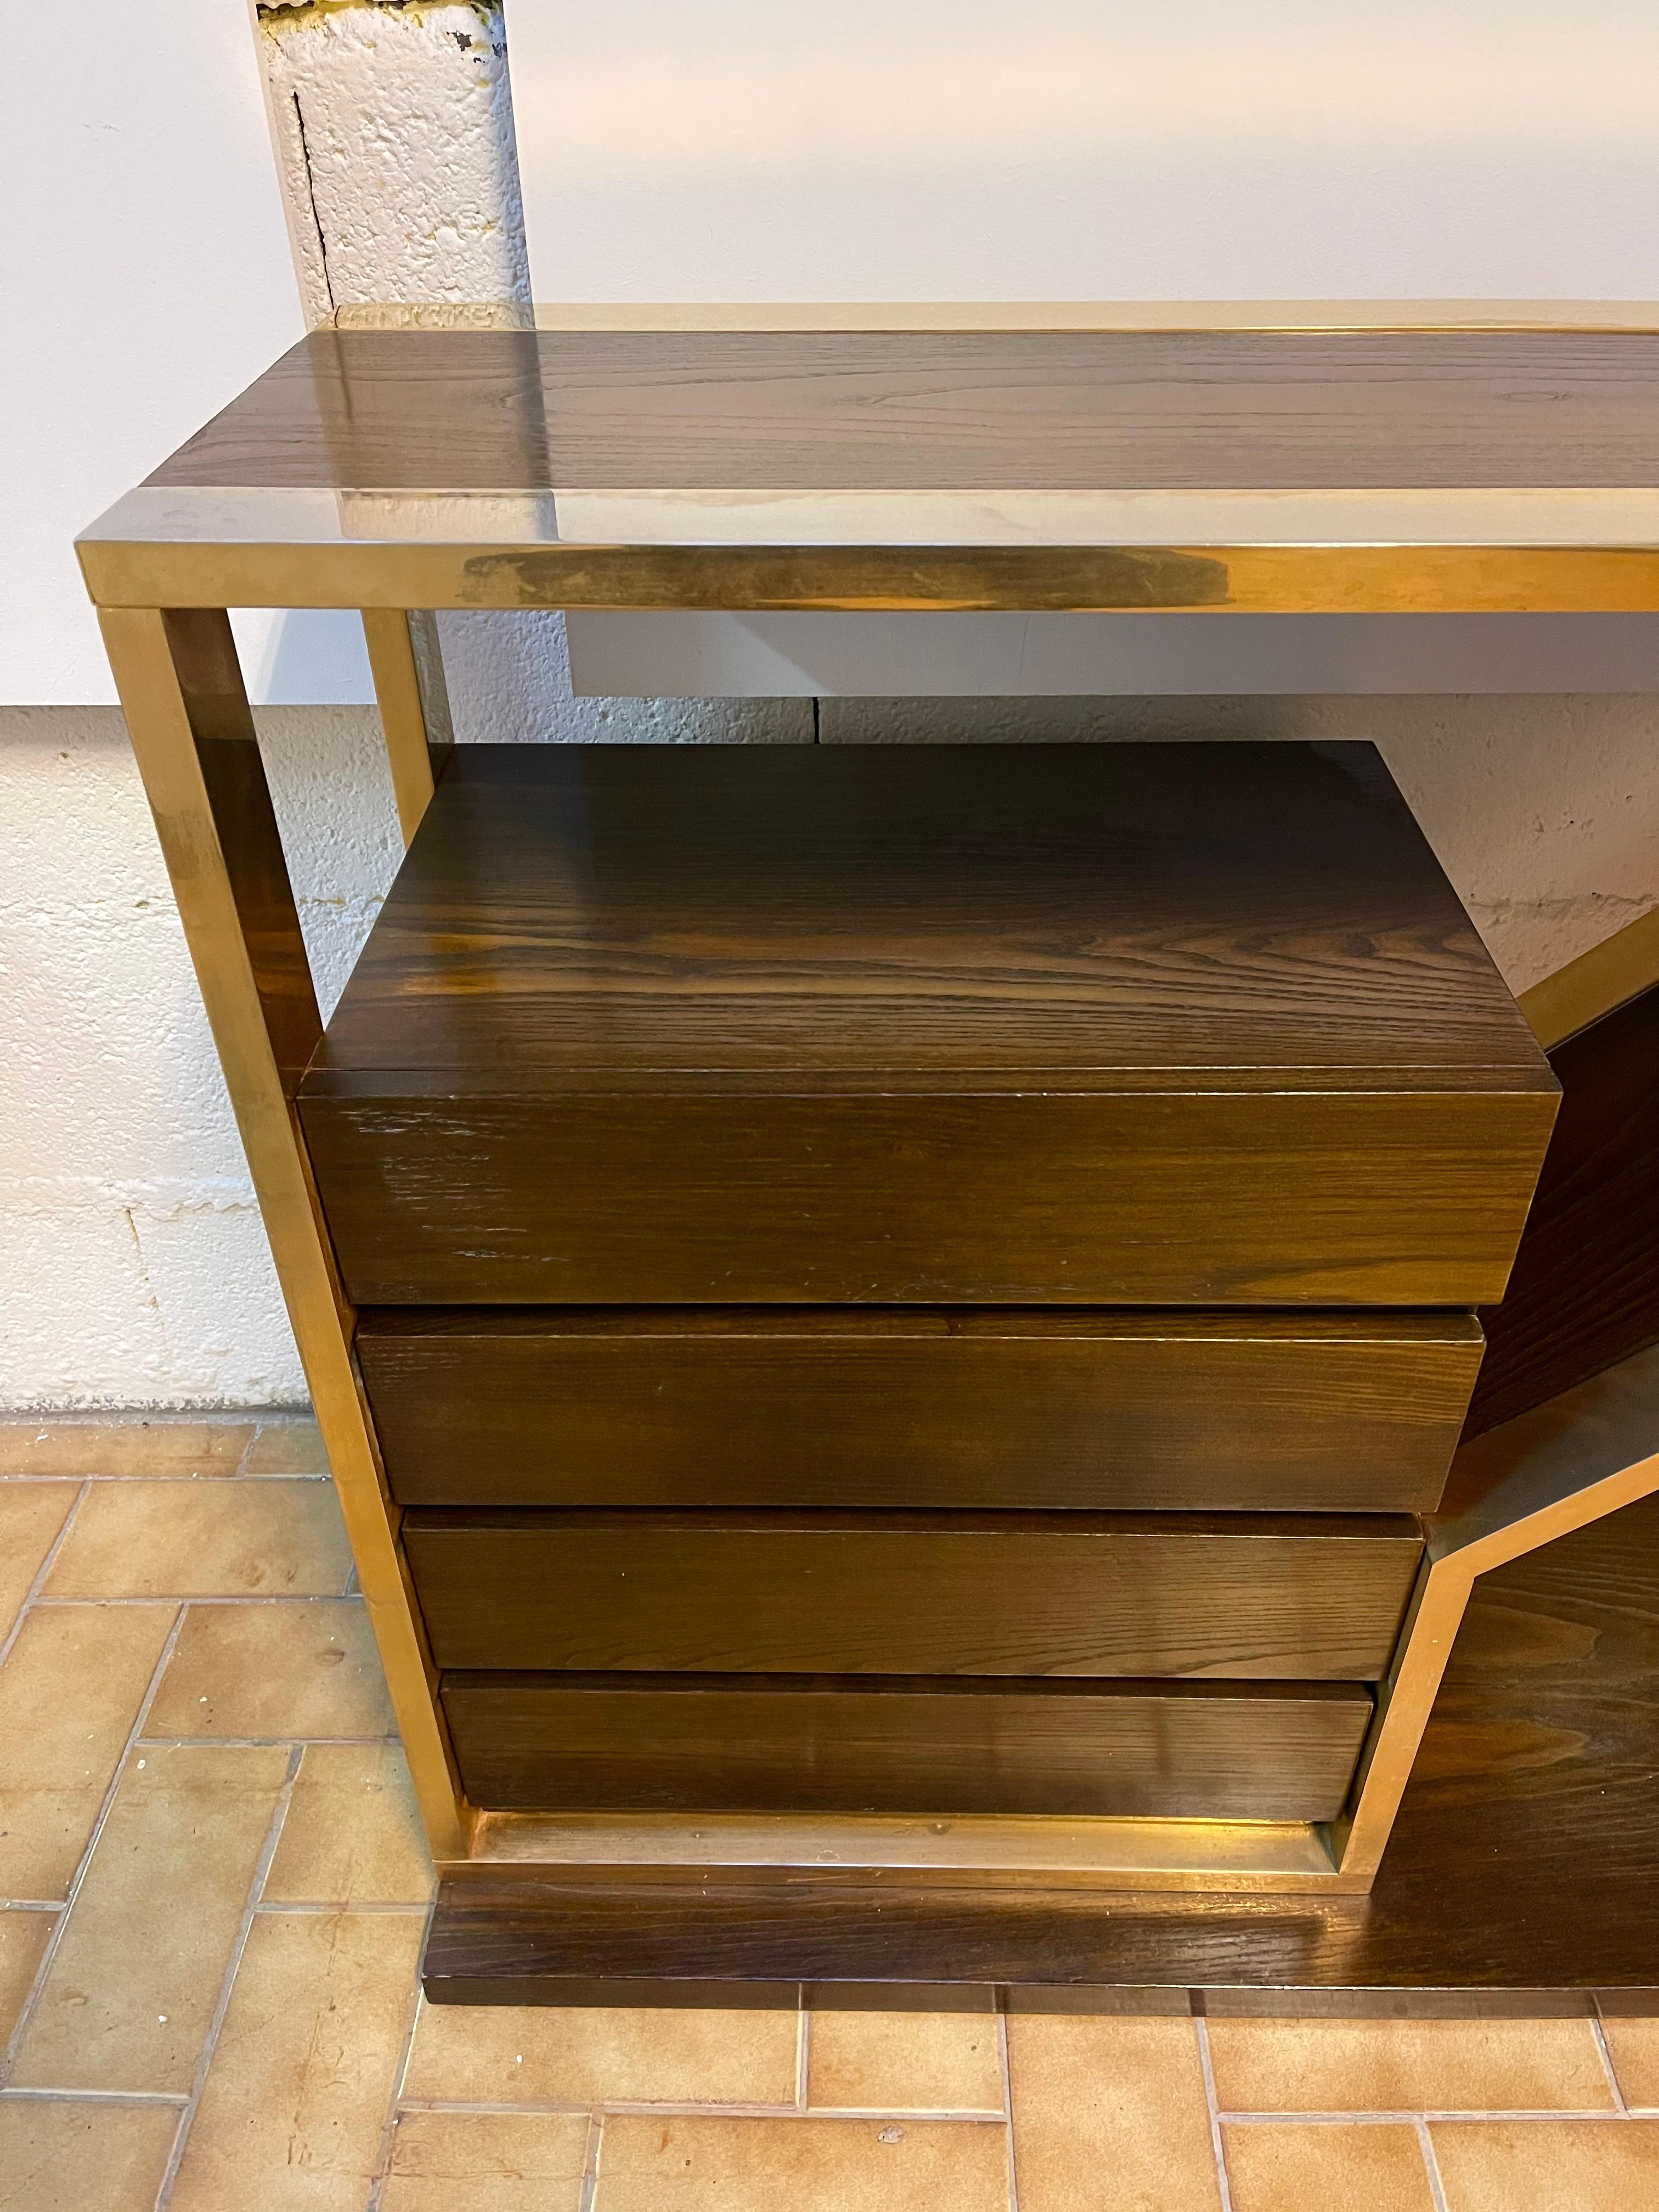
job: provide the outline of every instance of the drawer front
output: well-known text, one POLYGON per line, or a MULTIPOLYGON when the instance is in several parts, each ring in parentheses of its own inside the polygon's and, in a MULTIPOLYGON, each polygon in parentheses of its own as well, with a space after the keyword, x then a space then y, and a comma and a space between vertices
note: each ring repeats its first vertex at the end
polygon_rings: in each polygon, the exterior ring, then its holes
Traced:
POLYGON ((1328 1820, 1340 1813, 1373 1708, 1372 1694, 1360 1685, 1274 1684, 1259 1686, 1025 1684, 1006 1689, 940 1681, 789 1678, 556 1677, 461 1673, 444 1676, 441 1694, 465 1791, 481 1808, 550 1811, 1017 1814, 1277 1820, 1328 1820))
POLYGON ((307 1142, 344 1280, 356 1304, 1315 1304, 1465 1307, 1500 1298, 1549 1132, 1554 1096, 1528 1092, 1085 1095, 1053 1091, 1012 1096, 714 1097, 387 1095, 307 1096, 301 1107, 307 1142))
POLYGON ((356 1348, 393 1496, 404 1504, 1009 1508, 1107 1510, 1426 1511, 1437 1504, 1480 1359, 1480 1332, 1470 1316, 1268 1316, 1253 1323, 1217 1314, 1133 1316, 1050 1313, 722 1310, 630 1313, 380 1309, 362 1319, 356 1348))
POLYGON ((1078 1515, 483 1513, 416 1509, 404 1518, 404 1542, 436 1662, 444 1668, 768 1674, 793 1673, 1376 1680, 1387 1666, 1422 1551, 1417 1523, 1402 1517, 1110 1516, 1078 1515))

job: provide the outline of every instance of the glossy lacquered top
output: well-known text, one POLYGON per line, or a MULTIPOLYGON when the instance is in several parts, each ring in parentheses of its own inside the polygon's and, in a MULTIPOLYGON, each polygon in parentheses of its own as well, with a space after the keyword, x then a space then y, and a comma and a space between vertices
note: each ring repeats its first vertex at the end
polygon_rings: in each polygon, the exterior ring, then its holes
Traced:
POLYGON ((1446 327, 1006 327, 969 328, 329 329, 308 336, 83 535, 79 547, 91 594, 100 605, 1287 611, 1659 611, 1659 328, 1446 327))
POLYGON ((301 487, 352 490, 1277 489, 1659 486, 1659 332, 1524 331, 319 331, 305 338, 147 480, 153 487, 301 487))

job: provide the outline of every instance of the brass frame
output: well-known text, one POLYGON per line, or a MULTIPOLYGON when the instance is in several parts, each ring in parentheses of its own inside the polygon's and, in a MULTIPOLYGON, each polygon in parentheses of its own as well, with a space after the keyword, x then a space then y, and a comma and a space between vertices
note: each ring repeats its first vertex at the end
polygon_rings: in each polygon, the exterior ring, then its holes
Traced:
MULTIPOLYGON (((534 537, 419 537, 420 494, 375 500, 378 534, 350 537, 339 521, 350 495, 136 494, 85 537, 80 548, 320 1424, 431 1846, 439 1865, 868 1865, 950 1879, 1171 1890, 1360 1893, 1371 1886, 1476 1576, 1659 1487, 1659 1455, 1644 1453, 1622 1426, 1612 1377, 1460 1453, 1343 1818, 1331 1825, 1102 1820, 540 1816, 478 1812, 460 1789, 352 1345, 355 1316, 337 1275, 293 1101, 320 1029, 316 998, 226 610, 240 605, 362 609, 404 840, 416 830, 452 737, 432 608, 442 606, 1155 606, 1194 611, 1659 608, 1659 495, 1642 533, 1608 544, 1579 526, 1526 544, 1458 538, 1455 495, 1441 529, 1385 544, 1297 533, 1297 501, 1271 542, 951 544, 565 544, 534 537), (410 534, 386 535, 390 507, 410 534)), ((1659 967, 1659 921, 1631 930, 1631 960, 1605 947, 1528 996, 1547 1042, 1644 986, 1659 967)), ((851 326, 863 311, 800 309, 808 327, 851 326)), ((884 327, 949 327, 952 310, 924 308, 884 327)), ((545 489, 489 496, 499 509, 549 499, 545 489)), ((1659 1354, 1639 1409, 1659 1408, 1659 1354)), ((1492 327, 1492 312, 1468 309, 1457 327, 1492 327)), ((1654 328, 1654 311, 1632 309, 1627 327, 1654 328)), ((1565 509, 1586 494, 1540 495, 1565 509)))
POLYGON ((693 609, 761 611, 1164 611, 1194 614, 1659 612, 1659 494, 1601 491, 1114 494, 1003 493, 989 501, 955 494, 823 492, 803 524, 814 542, 772 538, 772 494, 629 494, 656 511, 638 533, 565 539, 556 534, 559 504, 591 509, 607 495, 544 488, 491 495, 143 490, 130 494, 77 541, 87 585, 100 606, 489 609, 693 609), (701 515, 676 540, 662 520, 678 505, 720 501, 726 512, 717 535, 701 515), (492 507, 537 523, 489 534, 492 507))
POLYGON ((1659 981, 1659 908, 1654 908, 1522 994, 1518 1002, 1540 1045, 1548 1051, 1659 981))

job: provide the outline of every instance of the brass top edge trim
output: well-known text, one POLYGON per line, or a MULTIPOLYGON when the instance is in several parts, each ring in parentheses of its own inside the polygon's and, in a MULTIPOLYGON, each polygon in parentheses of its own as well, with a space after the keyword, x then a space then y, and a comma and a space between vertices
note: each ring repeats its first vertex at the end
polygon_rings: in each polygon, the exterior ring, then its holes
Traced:
POLYGON ((960 332, 1331 333, 1468 333, 1496 331, 1659 333, 1659 301, 1400 299, 1316 301, 905 302, 364 302, 339 306, 320 327, 343 331, 492 330, 616 333, 960 332))
POLYGON ((925 551, 932 556, 1179 553, 1208 557, 1462 555, 1480 559, 1652 556, 1659 548, 1659 486, 1477 487, 1063 490, 609 488, 538 485, 482 489, 271 485, 138 485, 76 536, 83 555, 110 545, 448 549, 459 556, 487 552, 701 551, 714 558, 762 552, 844 558, 862 551, 925 551))

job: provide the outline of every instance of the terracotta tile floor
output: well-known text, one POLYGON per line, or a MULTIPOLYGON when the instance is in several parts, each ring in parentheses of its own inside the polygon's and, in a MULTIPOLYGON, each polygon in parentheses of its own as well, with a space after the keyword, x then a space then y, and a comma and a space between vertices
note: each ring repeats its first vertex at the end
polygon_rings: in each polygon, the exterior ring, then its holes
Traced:
POLYGON ((415 1979, 432 1879, 314 1428, 300 1419, 223 1420, 0 1422, 0 2212, 1305 2212, 1310 2205, 1363 2206, 1365 2212, 1627 2212, 1659 2203, 1659 2021, 1575 2017, 1500 2021, 998 2016, 990 1998, 955 2015, 423 2008, 415 1979))

